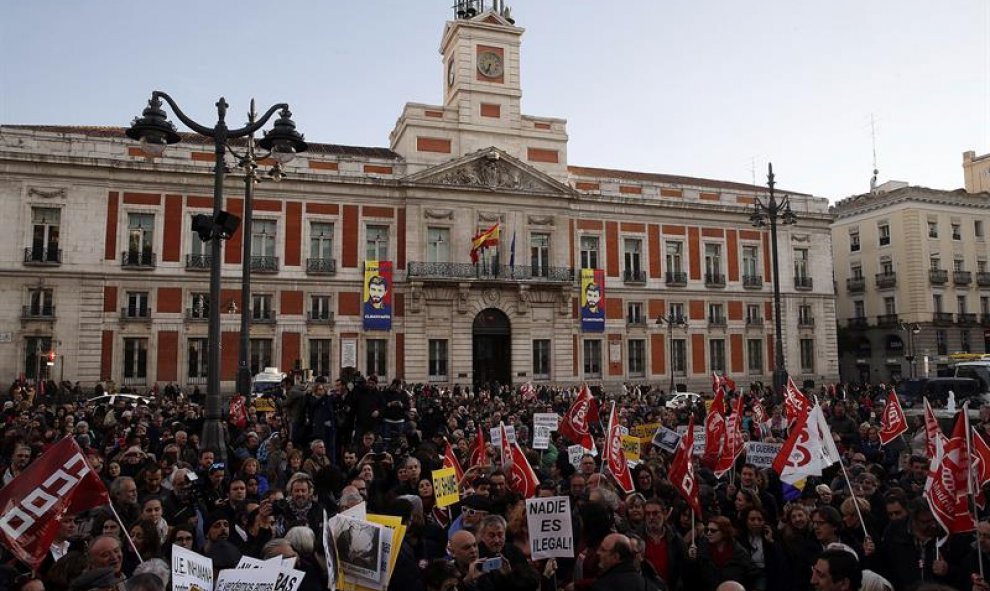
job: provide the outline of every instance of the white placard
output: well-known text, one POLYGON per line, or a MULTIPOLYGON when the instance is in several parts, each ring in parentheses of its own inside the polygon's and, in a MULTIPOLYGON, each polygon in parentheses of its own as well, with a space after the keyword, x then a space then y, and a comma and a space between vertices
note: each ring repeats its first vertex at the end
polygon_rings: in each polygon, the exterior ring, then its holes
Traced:
MULTIPOLYGON (((694 456, 702 456, 704 453, 706 445, 706 440, 705 431, 703 426, 695 425, 694 434, 694 456)), ((687 425, 679 425, 676 429, 678 434, 683 435, 687 433, 687 425)))
POLYGON ((220 571, 217 581, 215 591, 241 591, 248 588, 254 591, 275 591, 280 575, 279 570, 263 568, 240 568, 236 569, 228 569, 220 571))
POLYGON ((343 339, 341 342, 341 367, 357 367, 357 341, 353 339, 343 339))
POLYGON ((575 556, 569 496, 558 496, 556 497, 534 498, 526 499, 526 510, 530 541, 531 559, 536 560, 552 557, 562 557, 567 558, 575 556))
POLYGON ((754 465, 759 469, 768 468, 772 467, 774 461, 783 446, 783 443, 769 443, 754 441, 749 441, 745 443, 746 458, 746 462, 754 465))
POLYGON ((214 578, 212 559, 177 545, 172 546, 172 563, 171 578, 173 591, 189 591, 194 586, 205 591, 213 590, 214 578))
POLYGON ((679 444, 682 434, 666 427, 660 427, 653 436, 652 440, 652 444, 656 447, 669 453, 675 453, 678 444, 679 444))
POLYGON ((559 421, 560 417, 555 413, 534 413, 533 420, 534 427, 539 426, 546 426, 552 431, 557 431, 559 426, 559 421))
MULTIPOLYGON (((493 445, 497 447, 501 445, 501 431, 499 427, 494 427, 490 429, 490 438, 493 445)), ((516 442, 515 432, 513 425, 506 425, 505 429, 509 443, 514 445, 516 442)))
POLYGON ((548 449, 551 436, 551 432, 550 428, 544 425, 534 425, 534 433, 532 447, 535 449, 543 450, 548 449))
POLYGON ((583 456, 587 451, 584 447, 579 444, 574 444, 567 448, 569 463, 576 468, 579 467, 580 461, 583 456))

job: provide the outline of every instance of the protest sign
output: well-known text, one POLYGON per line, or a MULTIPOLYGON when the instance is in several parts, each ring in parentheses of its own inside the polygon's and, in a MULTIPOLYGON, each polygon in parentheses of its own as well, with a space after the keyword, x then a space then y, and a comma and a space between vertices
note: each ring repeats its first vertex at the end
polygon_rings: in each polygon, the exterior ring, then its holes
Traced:
POLYGON ((331 520, 331 527, 337 553, 337 563, 341 571, 349 577, 364 579, 379 584, 385 574, 382 569, 383 539, 388 534, 383 526, 338 515, 331 520))
POLYGON ((567 448, 569 463, 576 468, 579 466, 582 457, 587 451, 584 447, 579 444, 574 444, 567 448))
POLYGON ((642 439, 647 439, 652 438, 654 434, 662 425, 658 422, 654 422, 652 423, 647 423, 633 426, 630 431, 631 434, 642 439))
POLYGON ((459 492, 459 485, 454 468, 443 468, 432 472, 434 491, 436 502, 436 506, 443 508, 457 503, 460 499, 459 492))
POLYGON ((559 424, 559 416, 555 413, 534 413, 533 420, 534 428, 538 426, 543 426, 547 427, 552 431, 557 431, 559 424))
POLYGON ((672 454, 675 453, 677 446, 683 433, 679 433, 666 427, 662 427, 657 430, 652 439, 652 444, 658 448, 672 454))
MULTIPOLYGON (((705 449, 706 434, 704 428, 696 428, 694 431, 694 456, 703 456, 705 449)), ((682 436, 687 433, 687 425, 679 425, 676 429, 677 433, 682 436)))
POLYGON ((212 591, 214 583, 213 565, 211 559, 177 545, 172 546, 172 564, 171 575, 173 591, 212 591))
POLYGON ((551 429, 545 425, 534 425, 533 448, 543 450, 547 449, 549 446, 551 435, 551 429))
POLYGON ((637 437, 627 435, 623 435, 621 439, 624 456, 627 462, 631 462, 638 463, 640 459, 641 447, 641 440, 637 437))
POLYGON ((336 589, 337 575, 337 562, 336 558, 337 554, 330 521, 324 508, 323 513, 323 529, 324 555, 328 577, 328 589, 336 589))
MULTIPOLYGON (((499 427, 490 428, 490 438, 493 445, 497 447, 501 445, 501 433, 499 427)), ((505 430, 507 434, 508 441, 512 444, 516 443, 515 433, 513 425, 505 425, 505 430)))
POLYGON ((750 441, 746 443, 745 451, 746 453, 746 462, 752 464, 759 469, 768 468, 772 467, 774 461, 784 443, 767 443, 754 441, 750 441))
POLYGON ((247 588, 253 591, 274 591, 280 575, 279 569, 247 568, 245 569, 228 569, 220 571, 217 581, 215 591, 242 591, 247 588))
POLYGON ((536 560, 552 557, 570 558, 575 556, 569 496, 534 498, 526 500, 526 510, 529 532, 531 559, 536 560))

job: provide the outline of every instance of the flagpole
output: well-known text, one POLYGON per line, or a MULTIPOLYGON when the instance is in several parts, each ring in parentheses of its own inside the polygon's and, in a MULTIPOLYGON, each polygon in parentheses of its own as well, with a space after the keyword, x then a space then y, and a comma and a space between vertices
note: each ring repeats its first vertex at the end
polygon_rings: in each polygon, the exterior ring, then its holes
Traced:
POLYGON ((969 508, 973 513, 974 523, 977 524, 977 539, 976 543, 978 555, 978 561, 980 577, 984 577, 983 555, 978 533, 979 516, 976 510, 976 506, 972 465, 973 460, 972 451, 972 433, 968 416, 968 400, 963 404, 962 411, 964 414, 964 421, 966 433, 967 459, 968 464, 967 475, 967 483, 969 502, 969 508))
POLYGON ((143 564, 143 560, 132 539, 128 530, 123 521, 114 507, 112 501, 109 505, 112 512, 120 525, 123 532, 127 539, 132 550, 138 558, 139 562, 143 564))
POLYGON ((850 492, 851 496, 854 501, 854 506, 855 508, 864 533, 865 538, 871 538, 865 524, 858 501, 858 498, 855 493, 849 477, 848 473, 842 460, 840 458, 839 464, 850 492))

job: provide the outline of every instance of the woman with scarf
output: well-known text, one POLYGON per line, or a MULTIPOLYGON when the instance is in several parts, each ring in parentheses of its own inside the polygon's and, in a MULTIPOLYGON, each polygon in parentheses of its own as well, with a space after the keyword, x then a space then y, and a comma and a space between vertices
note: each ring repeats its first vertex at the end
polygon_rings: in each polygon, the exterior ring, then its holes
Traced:
POLYGON ((720 583, 727 581, 735 581, 752 590, 752 585, 759 575, 759 571, 753 563, 749 552, 735 539, 733 527, 729 519, 723 516, 709 518, 705 538, 699 541, 698 546, 689 548, 685 574, 685 588, 703 591, 714 591, 720 583))

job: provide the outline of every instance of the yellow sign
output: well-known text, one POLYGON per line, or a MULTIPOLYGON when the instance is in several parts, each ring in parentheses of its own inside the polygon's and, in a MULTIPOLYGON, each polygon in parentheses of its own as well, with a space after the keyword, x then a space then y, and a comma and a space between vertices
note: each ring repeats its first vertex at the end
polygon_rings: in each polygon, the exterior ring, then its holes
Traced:
POLYGON ((273 400, 269 398, 265 397, 256 397, 253 402, 256 412, 275 412, 276 408, 273 400))
POLYGON ((433 471, 432 473, 436 506, 443 508, 454 504, 460 501, 459 488, 455 470, 453 467, 433 471))
POLYGON ((714 401, 714 399, 704 399, 705 409, 706 407, 706 412, 710 411, 712 405, 714 401))
POLYGON ((627 461, 637 462, 640 460, 641 444, 642 442, 640 438, 626 435, 622 436, 622 445, 624 454, 627 461))
POLYGON ((636 425, 629 430, 631 434, 641 439, 652 439, 653 435, 662 424, 658 422, 650 423, 636 425))

